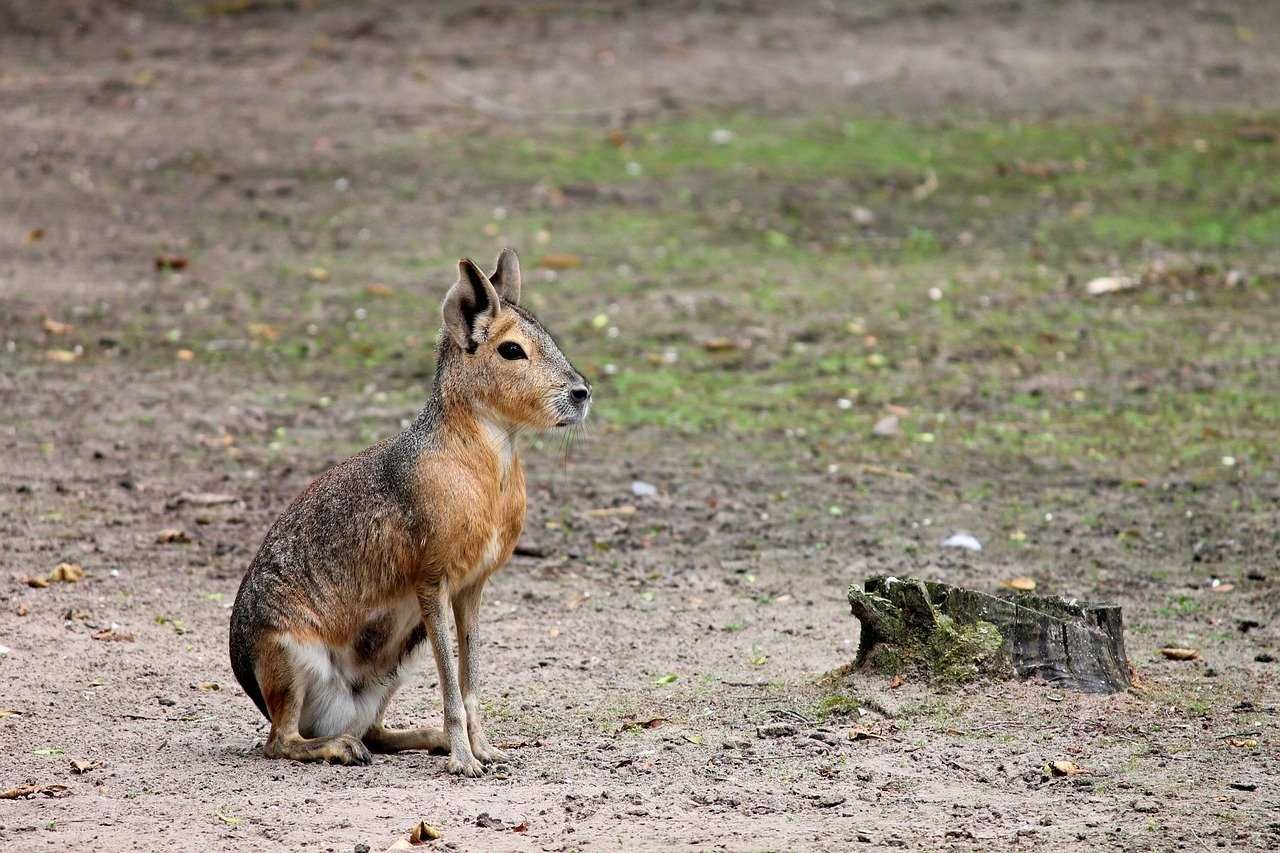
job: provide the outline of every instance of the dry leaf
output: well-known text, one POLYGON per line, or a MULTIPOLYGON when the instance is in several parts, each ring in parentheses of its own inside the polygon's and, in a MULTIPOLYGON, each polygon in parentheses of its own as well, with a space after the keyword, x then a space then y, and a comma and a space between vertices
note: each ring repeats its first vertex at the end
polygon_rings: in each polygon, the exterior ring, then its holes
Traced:
POLYGON ((1195 649, 1178 647, 1166 647, 1161 649, 1161 652, 1165 658, 1172 660, 1183 661, 1197 660, 1200 656, 1199 651, 1195 649))
POLYGON ((72 363, 78 360, 79 354, 71 350, 59 349, 52 349, 45 352, 46 359, 58 363, 67 364, 72 363))
POLYGON ((29 587, 41 589, 46 588, 50 585, 48 579, 31 576, 24 577, 24 583, 29 587))
POLYGON ((101 768, 104 765, 99 761, 85 761, 72 759, 69 764, 74 775, 82 775, 95 769, 101 768))
POLYGON ((0 791, 0 799, 31 799, 39 795, 49 798, 64 798, 72 795, 69 786, 57 784, 40 785, 29 784, 0 791))
POLYGON ((631 731, 642 729, 655 729, 670 721, 669 718, 656 717, 645 721, 629 720, 624 722, 619 732, 631 731))
POLYGON ((1036 590, 1036 581, 1030 577, 1020 576, 1004 580, 1001 585, 1006 588, 1018 591, 1029 592, 1036 590))
POLYGON ((1234 588, 1234 584, 1230 583, 1222 583, 1211 587, 1213 592, 1220 593, 1231 592, 1234 588))
POLYGON ((184 530, 176 528, 169 528, 161 531, 157 536, 156 540, 157 544, 167 544, 171 543, 182 544, 188 544, 192 541, 189 536, 184 530))
POLYGON ((166 505, 170 510, 185 504, 196 506, 211 506, 238 503, 241 499, 233 494, 201 492, 185 492, 170 500, 166 505))
POLYGON ((906 680, 901 674, 895 674, 891 679, 889 683, 890 689, 897 689, 904 685, 906 680))
POLYGON ((46 234, 46 230, 43 228, 34 228, 29 231, 25 237, 25 241, 28 245, 37 243, 43 240, 46 234))
POLYGON ((278 327, 271 324, 263 323, 249 323, 248 328, 249 335, 256 339, 271 342, 278 341, 281 336, 281 331, 278 327))
POLYGON ((234 443, 234 437, 230 434, 225 432, 220 435, 214 436, 201 435, 198 439, 199 443, 210 448, 230 448, 234 443))
POLYGON ((847 738, 852 741, 858 741, 870 739, 881 740, 889 740, 884 736, 863 728, 855 728, 848 732, 847 738))
POLYGON ((512 832, 519 833, 526 833, 529 829, 527 821, 522 821, 519 823, 512 827, 512 832))
POLYGON ((196 685, 197 689, 203 692, 215 692, 220 691, 220 684, 213 682, 201 682, 196 685))
POLYGON ((1230 746, 1238 748, 1253 748, 1258 746, 1258 740, 1251 738, 1232 738, 1228 740, 1230 746))
POLYGON ((750 340, 736 340, 725 337, 715 337, 703 340, 702 345, 705 350, 711 352, 722 352, 746 349, 750 347, 750 340))
POLYGON ((1086 284, 1086 292, 1090 295, 1101 295, 1135 288, 1139 283, 1137 279, 1125 276, 1107 276, 1093 279, 1086 284))
POLYGON ((886 414, 895 416, 901 418, 909 417, 910 412, 909 408, 903 406, 892 404, 887 404, 885 407, 886 414))
POLYGON ((376 282, 365 285, 365 291, 368 295, 378 297, 391 297, 394 293, 392 288, 385 284, 380 282, 376 282))
POLYGON ((621 505, 621 506, 601 508, 583 511, 581 515, 591 518, 600 518, 633 515, 636 511, 635 505, 621 505))
POLYGON ((188 362, 194 360, 195 356, 194 351, 184 348, 176 351, 175 355, 179 360, 188 362))
POLYGON ((188 266, 188 258, 181 255, 163 254, 155 257, 154 262, 156 270, 169 270, 176 271, 184 269, 188 266))
POLYGON ((135 634, 117 631, 115 628, 105 628, 97 631, 91 635, 91 639, 107 642, 135 642, 135 634))
POLYGON ((421 821, 411 829, 408 840, 411 844, 417 845, 443 838, 443 833, 438 828, 421 821))
POLYGON ((580 267, 583 263, 583 259, 579 255, 566 253, 562 254, 553 254, 543 255, 538 264, 539 267, 555 270, 566 270, 580 267))
POLYGON ((47 578, 49 582, 77 583, 84 579, 85 572, 82 566, 72 563, 59 563, 52 571, 47 578))
POLYGON ((1047 766, 1051 774, 1057 776, 1070 776, 1087 774, 1089 771, 1068 760, 1056 760, 1049 763, 1047 766))
POLYGON ((63 335, 68 334, 74 330, 73 324, 64 323, 46 316, 43 320, 42 325, 45 332, 51 335, 63 335))
POLYGON ((13 716, 21 716, 20 712, 7 708, 0 708, 0 719, 2 719, 13 716))
POLYGON ((308 269, 306 275, 309 280, 316 282, 325 282, 329 280, 330 276, 329 271, 325 268, 317 266, 308 269))

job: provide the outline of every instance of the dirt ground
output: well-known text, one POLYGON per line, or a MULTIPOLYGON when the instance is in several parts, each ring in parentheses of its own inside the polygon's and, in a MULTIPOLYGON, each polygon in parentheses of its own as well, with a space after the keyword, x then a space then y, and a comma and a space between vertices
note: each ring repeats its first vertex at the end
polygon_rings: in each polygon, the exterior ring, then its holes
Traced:
MULTIPOLYGON (((442 167, 400 204, 381 197, 405 163, 395 140, 473 134, 500 148, 548 128, 623 126, 687 114, 932 116, 941 111, 1026 118, 1174 110, 1272 111, 1280 107, 1280 19, 1266 3, 815 3, 775 12, 771 3, 597 3, 579 10, 496 4, 333 4, 202 17, 198 9, 281 4, 53 3, 40 12, 0 2, 0 564, 0 787, 62 785, 66 795, 0 801, 0 848, 15 850, 384 850, 422 819, 444 832, 432 847, 462 850, 1273 849, 1280 843, 1280 755, 1274 656, 1280 633, 1280 480, 1264 463, 1252 477, 1201 482, 1171 474, 1147 485, 1097 469, 994 467, 961 456, 904 470, 830 463, 822 443, 778 432, 762 446, 608 419, 566 451, 542 441, 524 451, 530 487, 526 548, 494 581, 485 603, 484 691, 491 728, 517 759, 477 781, 446 776, 440 755, 379 756, 370 768, 307 766, 263 759, 264 720, 235 684, 226 655, 228 611, 242 572, 274 517, 320 470, 411 417, 430 371, 425 362, 260 359, 253 339, 273 339, 280 324, 347 322, 313 313, 286 281, 324 282, 325 269, 290 278, 276 268, 322 242, 400 288, 421 279, 424 341, 449 268, 397 269, 396 252, 458 255, 457 210, 519 204, 501 182, 442 167), (1114 696, 1083 696, 1033 683, 940 687, 863 675, 824 677, 851 662, 859 634, 844 595, 848 584, 872 573, 918 574, 994 590, 1001 578, 1029 574, 1051 590, 1123 604, 1140 688, 1114 696), (1039 529, 1036 557, 1001 547, 970 555, 936 547, 954 529, 981 530, 1000 505, 1053 496, 1059 523, 1039 529), (377 248, 338 216, 273 225, 261 199, 306 197, 311 180, 351 193, 378 224, 377 248), (204 250, 190 276, 153 270, 153 257, 204 250), (83 581, 30 587, 62 561, 84 566, 83 581), (1160 647, 1195 643, 1203 660, 1165 661, 1160 647), (1051 760, 1072 760, 1089 772, 1061 777, 1043 770, 1051 760), (634 496, 634 480, 655 484, 657 495, 634 496), (763 738, 759 726, 782 723, 791 729, 763 738), (242 332, 265 304, 269 321, 242 332), (197 177, 172 181, 175 163, 197 177)), ((437 682, 426 671, 392 703, 391 725, 438 719, 437 682)), ((1274 340, 1261 339, 1251 357, 1261 377, 1279 364, 1274 340)), ((565 351, 575 358, 575 332, 561 331, 565 351)))

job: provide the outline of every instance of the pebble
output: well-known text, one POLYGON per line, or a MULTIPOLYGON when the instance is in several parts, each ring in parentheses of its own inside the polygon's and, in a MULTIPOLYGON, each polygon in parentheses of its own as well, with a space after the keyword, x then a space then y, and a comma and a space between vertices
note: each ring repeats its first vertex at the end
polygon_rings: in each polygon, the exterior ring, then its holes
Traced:
POLYGON ((637 480, 632 482, 630 487, 632 494, 638 497, 652 497, 657 495, 658 491, 656 486, 647 482, 637 480))
POLYGON ((982 551, 982 545, 975 537, 968 533, 958 532, 943 541, 942 547, 949 548, 960 548, 976 552, 982 551))
POLYGON ((796 733, 796 729, 793 725, 785 723, 772 723, 757 727, 757 735, 761 738, 776 738, 794 736, 796 733))

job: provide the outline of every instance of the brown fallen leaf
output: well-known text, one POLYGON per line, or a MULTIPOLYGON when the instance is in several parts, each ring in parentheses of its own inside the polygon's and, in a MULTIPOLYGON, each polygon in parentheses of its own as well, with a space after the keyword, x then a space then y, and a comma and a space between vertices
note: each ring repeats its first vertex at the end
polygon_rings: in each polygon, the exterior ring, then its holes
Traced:
POLYGON ((103 766, 102 762, 98 761, 91 761, 77 760, 73 759, 69 763, 72 773, 76 775, 82 775, 103 766))
POLYGON ((42 320, 42 326, 45 332, 51 335, 64 335, 68 334, 74 330, 74 325, 62 322, 47 316, 42 320))
POLYGON ((1245 125, 1236 129, 1235 136, 1242 141, 1255 143, 1270 144, 1280 140, 1280 130, 1263 125, 1245 125))
POLYGON ((890 679, 889 685, 890 689, 898 689, 906 683, 906 679, 900 674, 896 674, 890 679))
POLYGON ((1195 649, 1178 647, 1166 647, 1161 649, 1162 654, 1166 659, 1181 661, 1188 661, 1198 659, 1200 655, 1199 651, 1195 649))
POLYGON ((1036 581, 1028 577, 1021 576, 1004 580, 1000 585, 1006 588, 1018 591, 1029 592, 1036 590, 1036 581))
POLYGON ((71 790, 67 785, 53 784, 41 785, 29 784, 0 791, 0 799, 31 799, 37 796, 43 796, 49 798, 64 798, 71 795, 71 790))
POLYGON ((45 356, 47 360, 57 363, 66 364, 73 363, 79 359, 80 355, 76 352, 70 350, 60 349, 52 349, 46 351, 45 356))
POLYGON ((378 297, 389 297, 394 294, 394 290, 386 284, 379 282, 374 282, 365 285, 365 291, 368 295, 378 297))
POLYGON ((411 829, 408 840, 412 845, 417 845, 442 838, 443 834, 439 828, 421 821, 411 829))
POLYGON ((2 719, 13 716, 21 716, 20 712, 7 708, 0 708, 0 719, 2 719))
POLYGON ((52 570, 47 579, 50 582, 77 583, 84 579, 85 572, 82 566, 72 563, 60 563, 52 570))
POLYGON ((583 260, 581 256, 575 254, 563 253, 553 253, 542 256, 538 263, 538 267, 555 270, 565 270, 577 268, 583 265, 583 260))
POLYGON ((878 740, 888 740, 887 737, 863 728, 856 728, 848 731, 847 738, 852 741, 859 741, 871 739, 878 740))
POLYGON ((1241 748, 1253 748, 1258 746, 1259 742, 1257 739, 1251 738, 1232 738, 1228 740, 1230 747, 1241 748))
POLYGON ((134 634, 125 632, 118 631, 113 628, 104 628, 95 632, 90 636, 94 640, 109 642, 133 642, 137 639, 134 634))
POLYGON ((213 448, 229 448, 234 444, 235 438, 230 434, 225 432, 216 436, 202 435, 198 437, 199 443, 206 447, 213 448))
POLYGON ((173 271, 177 271, 185 269, 188 265, 188 257, 181 255, 165 254, 155 256, 154 263, 156 269, 162 271, 168 270, 173 271))
POLYGON ((46 235, 46 229, 42 228, 35 228, 28 231, 24 241, 29 245, 37 243, 43 240, 46 235))
POLYGON ((48 579, 32 576, 26 576, 23 581, 29 587, 40 589, 46 588, 50 585, 48 579))
POLYGON ((590 510, 586 510, 581 513, 582 516, 592 518, 601 518, 634 515, 637 508, 633 505, 620 505, 622 506, 598 508, 590 510))
POLYGON ((219 684, 215 682, 201 682, 195 685, 196 689, 203 692, 217 692, 221 690, 221 688, 219 684))
POLYGON ((1046 766, 1052 776, 1071 776, 1088 774, 1090 771, 1077 765, 1073 761, 1059 759, 1049 762, 1046 766))
POLYGON ((657 717, 644 721, 640 721, 632 719, 624 722, 622 726, 619 730, 619 733, 643 729, 656 729, 665 723, 670 722, 669 718, 657 717))
POLYGON ((247 328, 250 336, 256 339, 269 342, 274 342, 279 340, 281 336, 281 330, 276 326, 266 323, 250 323, 247 328))
POLYGON ((182 348, 184 349, 178 349, 175 354, 178 360, 186 362, 194 360, 195 354, 193 350, 182 348))
POLYGON ((170 510, 186 504, 197 506, 213 506, 238 503, 240 499, 237 495, 225 493, 197 492, 184 492, 169 501, 166 505, 170 510))
POLYGON ((750 341, 745 339, 737 340, 725 337, 714 337, 706 339, 702 342, 703 349, 709 352, 724 352, 749 349, 751 345, 750 341))
POLYGON ((317 266, 307 270, 306 277, 313 282, 325 282, 329 280, 330 274, 326 268, 317 266))
POLYGON ((1223 593, 1232 591, 1234 588, 1234 584, 1230 583, 1221 583, 1211 587, 1212 591, 1218 593, 1223 593))
POLYGON ((527 821, 522 821, 511 828, 514 833, 524 833, 528 832, 529 827, 527 821))
POLYGON ((909 408, 903 406, 892 404, 887 404, 885 407, 886 414, 902 418, 908 417, 910 413, 909 408))
POLYGON ((177 528, 170 528, 162 530, 157 536, 156 544, 188 544, 192 541, 189 536, 184 530, 177 528))

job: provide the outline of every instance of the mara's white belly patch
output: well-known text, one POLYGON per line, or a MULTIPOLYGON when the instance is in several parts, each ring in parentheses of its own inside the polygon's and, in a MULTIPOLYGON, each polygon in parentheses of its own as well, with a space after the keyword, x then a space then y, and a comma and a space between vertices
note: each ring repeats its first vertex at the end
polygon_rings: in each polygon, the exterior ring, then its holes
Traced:
MULTIPOLYGON (((336 648, 320 642, 302 642, 284 634, 279 641, 293 663, 295 672, 306 679, 306 690, 299 725, 300 733, 305 737, 322 737, 345 733, 362 736, 375 722, 389 692, 395 690, 402 678, 420 665, 424 649, 429 652, 430 644, 424 641, 388 672, 377 673, 362 665, 352 648, 336 648)), ((386 611, 392 622, 387 641, 399 649, 422 620, 416 597, 407 597, 386 611)))

